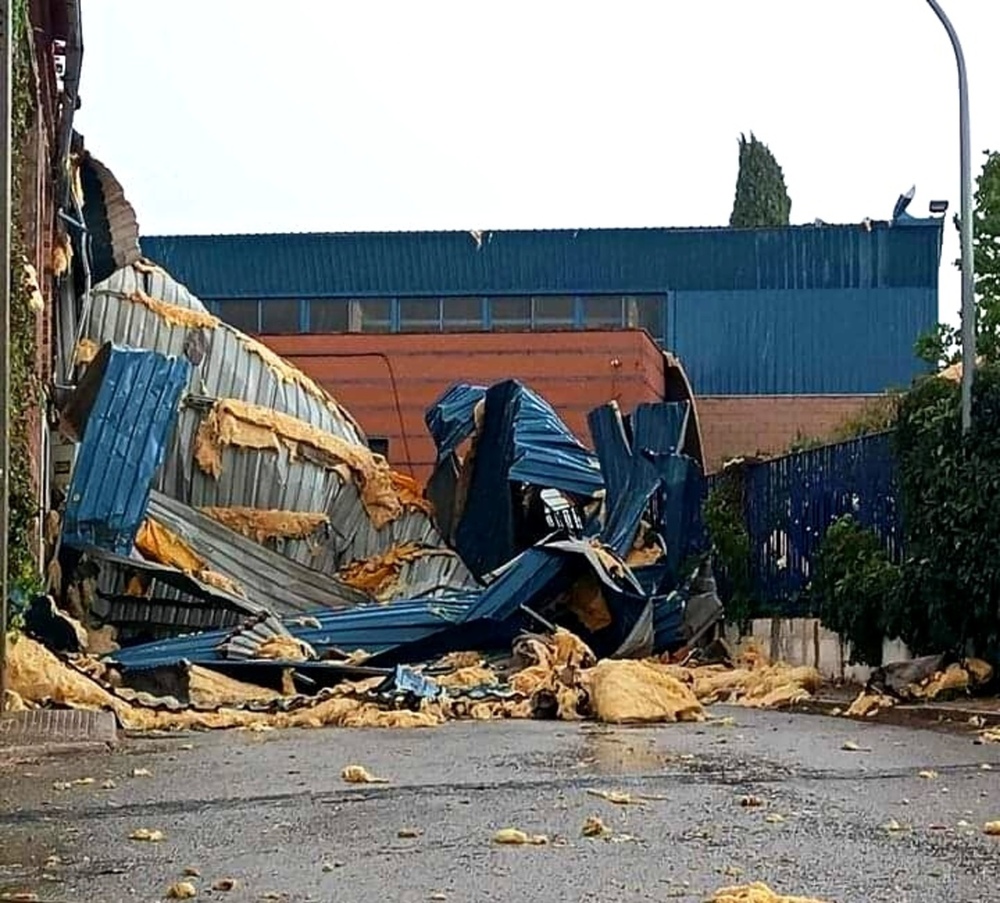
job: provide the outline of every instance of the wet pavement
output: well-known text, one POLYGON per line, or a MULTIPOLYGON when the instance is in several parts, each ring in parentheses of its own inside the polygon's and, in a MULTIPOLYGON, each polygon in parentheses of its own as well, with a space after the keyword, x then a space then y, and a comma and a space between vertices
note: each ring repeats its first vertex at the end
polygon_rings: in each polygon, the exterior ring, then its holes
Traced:
POLYGON ((712 715, 736 719, 731 723, 628 728, 544 722, 459 723, 418 731, 328 730, 259 733, 233 732, 128 740, 114 753, 55 758, 0 768, 0 892, 29 891, 43 901, 156 901, 192 867, 199 899, 317 901, 591 901, 702 900, 719 886, 759 879, 784 892, 811 895, 839 903, 997 900, 1000 838, 982 834, 983 822, 1000 818, 1000 745, 974 745, 969 732, 947 733, 826 718, 715 707, 712 715), (546 846, 502 847, 491 842, 495 830, 512 826, 551 838, 546 846), (362 764, 391 783, 361 786, 344 784, 339 773, 347 764, 362 764), (601 817, 611 833, 602 838, 582 838, 581 827, 592 814, 601 817), (642 800, 618 806, 594 795, 594 791, 623 791, 642 800), (159 843, 130 841, 128 836, 139 827, 165 832, 159 843), (233 891, 212 891, 214 881, 235 878, 233 891), (740 805, 748 794, 760 798, 761 806, 740 805))

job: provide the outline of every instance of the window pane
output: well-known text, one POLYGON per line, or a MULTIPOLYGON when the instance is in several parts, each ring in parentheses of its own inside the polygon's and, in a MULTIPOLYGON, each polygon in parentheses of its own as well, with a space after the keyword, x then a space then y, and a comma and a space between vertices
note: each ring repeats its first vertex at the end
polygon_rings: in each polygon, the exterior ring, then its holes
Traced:
POLYGON ((322 299, 309 302, 309 331, 315 333, 326 333, 347 332, 349 328, 349 310, 350 302, 345 299, 322 299))
POLYGON ((478 331, 484 329, 481 299, 477 298, 443 298, 442 303, 442 326, 445 331, 478 331))
POLYGON ((440 300, 436 298, 408 298, 399 300, 399 315, 400 331, 419 332, 440 331, 440 300))
POLYGON ((226 323, 241 331, 248 333, 259 333, 258 314, 258 301, 238 300, 240 301, 223 301, 219 303, 219 317, 226 323))
POLYGON ((622 296, 590 296, 583 298, 583 323, 585 329, 620 328, 624 325, 622 311, 622 296))
POLYGON ((359 302, 360 320, 360 328, 362 332, 391 332, 391 300, 378 298, 376 299, 364 299, 359 302))
POLYGON ((490 299, 491 324, 494 330, 501 331, 531 331, 531 297, 497 297, 490 299))
POLYGON ((570 296, 546 296, 534 298, 533 323, 538 324, 565 326, 573 326, 575 321, 574 312, 574 298, 570 296))
POLYGON ((261 302, 261 333, 266 334, 286 334, 299 332, 299 302, 295 300, 273 300, 269 299, 261 302))
POLYGON ((657 295, 635 297, 636 309, 637 313, 636 324, 639 328, 643 328, 659 341, 665 341, 664 330, 664 297, 657 295))

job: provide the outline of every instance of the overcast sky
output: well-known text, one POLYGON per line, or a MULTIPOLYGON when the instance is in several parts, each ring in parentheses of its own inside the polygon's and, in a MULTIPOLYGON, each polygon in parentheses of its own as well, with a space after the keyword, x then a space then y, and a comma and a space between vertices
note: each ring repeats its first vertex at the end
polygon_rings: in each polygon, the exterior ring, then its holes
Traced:
MULTIPOLYGON (((794 222, 858 223, 865 217, 888 218, 898 194, 917 184, 911 212, 924 216, 931 198, 945 198, 958 211, 957 71, 948 38, 925 0, 666 0, 662 2, 376 2, 372 0, 94 0, 84 3, 83 104, 76 123, 91 151, 115 172, 136 209, 143 234, 369 230, 721 225, 728 221, 736 178, 738 136, 752 130, 770 146, 785 171, 794 222)), ((962 38, 969 70, 974 172, 985 148, 1000 148, 1000 1, 941 0, 962 38)), ((942 273, 942 315, 953 321, 958 306, 957 237, 949 224, 942 273)))

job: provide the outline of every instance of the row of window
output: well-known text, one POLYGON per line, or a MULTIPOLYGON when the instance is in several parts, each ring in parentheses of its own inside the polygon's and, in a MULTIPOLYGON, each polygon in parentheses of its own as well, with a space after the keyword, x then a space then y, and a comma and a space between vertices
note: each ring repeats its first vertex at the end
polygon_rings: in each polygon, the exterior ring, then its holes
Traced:
POLYGON ((218 301, 211 305, 214 312, 229 324, 245 332, 264 334, 365 332, 420 332, 529 331, 643 328, 661 343, 666 339, 666 298, 662 295, 549 295, 544 296, 472 297, 434 297, 286 300, 275 299, 218 301))

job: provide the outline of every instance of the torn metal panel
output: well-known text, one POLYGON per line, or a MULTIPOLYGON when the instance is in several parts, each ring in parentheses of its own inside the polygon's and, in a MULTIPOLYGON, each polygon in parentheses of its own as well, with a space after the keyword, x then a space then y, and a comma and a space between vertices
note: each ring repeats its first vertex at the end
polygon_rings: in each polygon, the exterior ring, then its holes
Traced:
POLYGON ((102 281, 118 269, 140 261, 139 230, 135 210, 125 196, 123 188, 111 171, 85 150, 80 161, 80 178, 84 198, 83 212, 90 240, 91 274, 95 282, 102 281))
POLYGON ((473 573, 480 577, 507 562, 518 552, 542 538, 549 529, 542 518, 531 517, 530 497, 521 489, 521 484, 542 489, 556 489, 581 499, 593 498, 604 486, 597 457, 583 446, 564 425, 549 404, 517 381, 510 380, 494 385, 486 392, 482 425, 477 432, 473 451, 464 465, 470 472, 463 510, 454 535, 456 548, 473 573))
POLYGON ((339 580, 302 565, 267 547, 232 530, 206 515, 155 490, 150 497, 149 515, 179 536, 215 570, 241 586, 247 598, 259 607, 282 615, 308 612, 320 607, 335 608, 360 604, 370 600, 365 594, 351 588, 339 580))
POLYGON ((146 582, 156 581, 160 589, 172 588, 187 596, 199 599, 212 605, 245 614, 257 614, 269 609, 243 596, 239 596, 197 578, 176 568, 143 559, 137 555, 123 556, 94 547, 87 547, 81 550, 89 557, 97 561, 101 567, 98 586, 99 592, 111 595, 127 594, 129 576, 138 575, 146 578, 146 582))
POLYGON ((101 623, 114 625, 119 642, 126 644, 189 633, 235 627, 246 614, 207 603, 201 598, 180 594, 176 599, 166 599, 154 593, 150 598, 121 595, 99 596, 89 607, 90 616, 101 623))
POLYGON ((658 653, 680 649, 685 643, 687 638, 684 627, 685 599, 679 592, 674 591, 664 596, 658 596, 653 601, 653 613, 654 629, 653 652, 658 653))
POLYGON ((295 457, 284 442, 268 448, 222 447, 217 478, 195 464, 196 437, 208 410, 219 399, 229 399, 285 415, 370 457, 362 431, 346 412, 313 380, 288 365, 264 346, 212 317, 201 302, 160 268, 142 263, 121 269, 96 287, 83 329, 84 337, 98 342, 107 339, 189 357, 194 365, 188 386, 189 400, 206 399, 206 405, 193 403, 183 406, 168 456, 155 488, 191 507, 234 507, 281 510, 328 515, 331 529, 319 545, 311 537, 283 542, 279 554, 331 576, 350 560, 369 557, 406 541, 442 547, 443 543, 427 513, 401 499, 390 521, 379 526, 365 509, 359 490, 346 468, 331 467, 332 461, 295 457))
POLYGON ((447 390, 425 413, 425 422, 436 446, 439 460, 456 451, 461 443, 473 434, 476 424, 475 414, 477 406, 484 400, 487 391, 485 387, 462 384, 456 384, 447 390))
POLYGON ((696 462, 676 452, 684 445, 689 416, 688 403, 642 404, 629 424, 616 405, 607 405, 590 413, 589 424, 603 469, 609 476, 601 539, 622 556, 634 546, 644 516, 648 517, 665 541, 670 562, 676 568, 687 551, 689 534, 696 529, 697 513, 693 508, 700 500, 701 474, 696 462))
POLYGON ((684 445, 690 414, 690 404, 686 402, 676 403, 644 403, 637 406, 632 416, 632 425, 633 441, 639 453, 657 456, 678 454, 684 445))
POLYGON ((80 438, 63 519, 63 541, 72 547, 94 546, 127 556, 146 510, 151 482, 163 461, 177 412, 179 399, 190 374, 188 361, 138 349, 107 345, 101 350, 65 411, 66 426, 80 438))
POLYGON ((466 623, 485 621, 504 623, 516 618, 529 626, 531 615, 517 616, 526 609, 575 632, 600 656, 642 654, 652 649, 652 613, 649 601, 641 586, 624 562, 590 541, 553 539, 525 551, 498 571, 467 614, 466 623), (596 577, 607 606, 608 620, 601 624, 588 626, 567 603, 571 588, 588 575, 596 577))
MULTIPOLYGON (((233 630, 217 631, 136 646, 118 651, 108 658, 127 668, 144 668, 172 664, 182 660, 210 666, 219 661, 255 661, 254 652, 261 644, 276 633, 289 634, 313 648, 322 660, 333 660, 360 649, 374 655, 385 654, 406 646, 413 646, 421 641, 461 624, 468 607, 468 599, 457 596, 450 602, 429 599, 402 601, 389 606, 371 605, 337 611, 317 611, 307 616, 281 620, 259 619, 233 630)), ((302 662, 271 660, 270 664, 281 664, 302 667, 302 662)))

